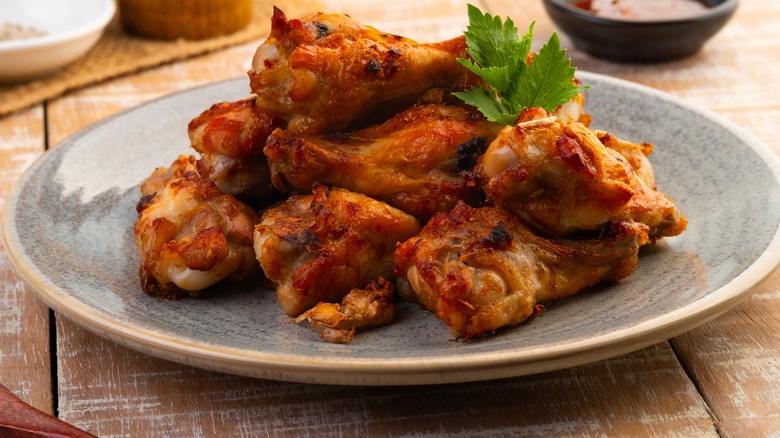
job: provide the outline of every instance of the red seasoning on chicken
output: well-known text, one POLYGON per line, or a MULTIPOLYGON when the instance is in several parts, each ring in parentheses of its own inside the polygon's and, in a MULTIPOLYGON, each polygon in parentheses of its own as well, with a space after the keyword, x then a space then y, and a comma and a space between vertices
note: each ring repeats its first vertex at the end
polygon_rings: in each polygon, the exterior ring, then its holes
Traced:
POLYGON ((195 169, 195 157, 180 156, 169 168, 159 167, 148 179, 141 183, 142 198, 137 206, 138 218, 135 224, 135 240, 141 260, 140 271, 141 284, 145 292, 165 298, 173 299, 180 295, 196 295, 202 290, 226 278, 240 280, 257 271, 257 265, 254 259, 252 229, 258 219, 253 210, 230 195, 223 194, 211 180, 200 177, 195 169))
POLYGON ((247 200, 261 199, 271 193, 270 171, 263 150, 268 135, 276 128, 284 124, 283 120, 269 115, 256 106, 257 97, 231 102, 216 103, 192 120, 187 127, 192 148, 201 153, 197 163, 198 171, 201 176, 212 180, 222 192, 247 200))
POLYGON ((324 130, 341 130, 364 120, 378 110, 387 114, 415 103, 426 90, 438 87, 448 88, 465 86, 469 72, 455 60, 466 56, 466 46, 464 37, 433 44, 419 44, 412 40, 362 25, 344 14, 318 14, 304 20, 288 20, 282 11, 275 7, 271 33, 267 41, 258 47, 249 74, 251 90, 259 97, 258 106, 272 114, 289 121, 289 129, 295 132, 320 132, 324 130))
MULTIPOLYGON (((497 205, 506 209, 547 235, 562 236, 573 233, 597 230, 614 221, 633 220, 649 226, 651 239, 680 234, 685 229, 687 222, 672 200, 638 175, 630 163, 618 150, 606 147, 598 137, 583 124, 576 122, 565 122, 537 107, 521 113, 517 125, 504 128, 482 157, 476 171, 484 179, 486 193, 497 205)), ((644 170, 645 178, 650 179, 644 170)))
POLYGON ((631 275, 637 264, 639 248, 648 241, 646 226, 635 222, 612 223, 608 231, 599 238, 579 240, 547 239, 537 236, 506 210, 493 207, 473 208, 461 203, 449 213, 438 214, 428 222, 421 232, 398 247, 396 255, 397 273, 401 286, 411 288, 421 304, 442 319, 453 333, 466 339, 489 334, 502 327, 517 325, 532 316, 537 303, 568 296, 603 281, 616 281, 631 275))
POLYGON ((321 302, 338 302, 354 288, 361 288, 380 277, 393 279, 394 253, 397 242, 406 240, 419 231, 420 225, 415 218, 372 198, 345 190, 316 185, 312 195, 293 196, 278 206, 268 209, 255 229, 254 245, 257 258, 267 278, 274 283, 281 307, 287 315, 296 316, 321 302))
POLYGON ((434 104, 413 107, 400 113, 385 123, 349 133, 297 134, 279 128, 270 136, 264 150, 271 167, 273 184, 279 189, 285 191, 307 191, 315 183, 337 186, 367 195, 387 203, 421 219, 427 219, 437 212, 448 211, 461 199, 473 204, 484 201, 484 195, 474 182, 471 172, 478 159, 502 127, 488 121, 476 111, 459 107, 434 104))

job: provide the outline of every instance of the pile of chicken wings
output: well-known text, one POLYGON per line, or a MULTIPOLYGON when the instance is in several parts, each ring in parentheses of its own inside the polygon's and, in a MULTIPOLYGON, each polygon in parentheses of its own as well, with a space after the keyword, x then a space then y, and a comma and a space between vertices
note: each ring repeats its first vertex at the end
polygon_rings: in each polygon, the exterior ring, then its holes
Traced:
POLYGON ((344 15, 319 14, 303 20, 289 19, 275 8, 270 37, 257 49, 248 78, 254 96, 241 101, 216 103, 190 122, 187 132, 198 157, 183 155, 168 167, 160 167, 142 183, 135 233, 143 291, 168 299, 197 294, 221 280, 245 280, 261 269, 264 284, 276 289, 281 309, 297 321, 309 321, 325 341, 350 343, 357 328, 391 323, 397 299, 420 304, 441 318, 453 334, 463 339, 488 335, 502 327, 513 326, 538 313, 546 301, 564 297, 601 282, 622 280, 636 270, 639 247, 685 231, 686 220, 669 197, 657 190, 648 157, 653 145, 627 142, 607 132, 590 130, 582 94, 551 113, 537 107, 523 111, 513 127, 495 124, 450 94, 481 83, 455 59, 467 57, 464 37, 426 45, 365 26, 344 15))

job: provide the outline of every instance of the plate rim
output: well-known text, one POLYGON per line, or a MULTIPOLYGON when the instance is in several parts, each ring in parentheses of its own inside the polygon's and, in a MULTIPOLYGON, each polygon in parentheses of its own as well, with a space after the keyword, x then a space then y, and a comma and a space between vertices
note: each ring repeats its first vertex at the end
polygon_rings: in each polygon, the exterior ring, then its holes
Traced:
MULTIPOLYGON (((244 376, 309 383, 372 385, 437 384, 486 380, 524 375, 581 365, 635 351, 676 336, 707 322, 727 311, 749 296, 752 291, 775 271, 780 263, 780 222, 768 245, 754 262, 727 283, 689 304, 642 323, 561 346, 534 347, 519 355, 510 350, 428 358, 384 358, 342 359, 337 356, 320 357, 272 354, 260 351, 215 345, 178 338, 115 320, 77 301, 44 276, 26 255, 15 233, 15 215, 21 190, 42 163, 59 154, 83 136, 114 119, 183 94, 241 79, 236 78, 211 83, 165 95, 119 112, 92 124, 66 138, 56 148, 44 152, 29 166, 18 180, 4 206, 0 226, 7 256, 19 275, 45 304, 56 312, 91 332, 132 349, 161 358, 197 367, 244 376)), ((780 187, 780 158, 765 145, 739 126, 724 117, 665 92, 644 85, 618 78, 579 70, 577 74, 582 79, 593 78, 665 100, 705 117, 724 127, 743 141, 771 171, 780 187)))

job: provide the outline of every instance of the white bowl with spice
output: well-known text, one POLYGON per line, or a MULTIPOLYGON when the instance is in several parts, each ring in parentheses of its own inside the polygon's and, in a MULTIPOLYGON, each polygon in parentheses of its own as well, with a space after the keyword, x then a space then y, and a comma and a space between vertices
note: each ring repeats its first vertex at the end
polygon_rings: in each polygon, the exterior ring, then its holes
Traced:
POLYGON ((39 78, 53 73, 81 57, 93 47, 114 15, 117 8, 114 0, 2 0, 0 4, 0 82, 19 82, 39 78))

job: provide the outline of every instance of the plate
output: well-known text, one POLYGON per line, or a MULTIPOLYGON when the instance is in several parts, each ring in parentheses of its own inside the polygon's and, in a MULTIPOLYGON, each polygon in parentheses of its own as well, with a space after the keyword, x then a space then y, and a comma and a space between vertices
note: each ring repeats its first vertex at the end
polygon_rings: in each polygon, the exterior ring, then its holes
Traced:
POLYGON ((237 285, 219 286, 201 298, 165 301, 143 294, 138 283, 138 261, 132 233, 139 182, 160 165, 168 165, 179 153, 189 153, 186 129, 188 121, 213 103, 247 97, 246 78, 218 83, 165 97, 99 122, 74 135, 36 161, 21 179, 5 208, 2 225, 6 249, 15 267, 48 306, 81 326, 118 343, 155 356, 198 367, 258 378, 328 384, 377 385, 435 384, 503 378, 575 366, 630 352, 678 335, 721 314, 746 297, 753 286, 770 274, 780 261, 780 165, 775 155, 732 123, 671 96, 643 86, 583 71, 578 76, 593 88, 588 93, 587 110, 594 116, 594 128, 605 129, 623 138, 656 144, 652 158, 659 187, 673 198, 691 222, 686 233, 642 250, 639 269, 629 278, 553 303, 540 317, 487 338, 468 342, 456 341, 437 317, 413 305, 400 305, 396 323, 359 334, 349 346, 325 343, 307 326, 290 324, 271 291, 262 289, 259 278, 237 285))

